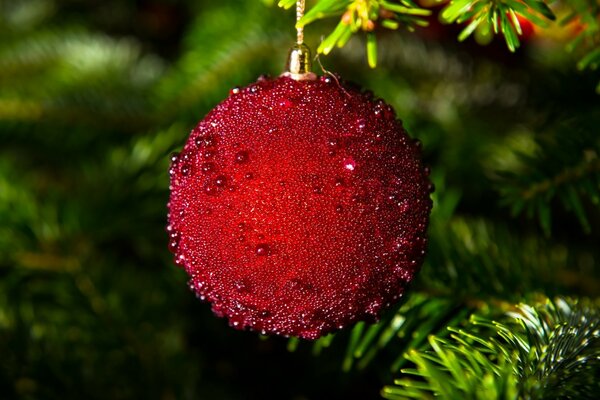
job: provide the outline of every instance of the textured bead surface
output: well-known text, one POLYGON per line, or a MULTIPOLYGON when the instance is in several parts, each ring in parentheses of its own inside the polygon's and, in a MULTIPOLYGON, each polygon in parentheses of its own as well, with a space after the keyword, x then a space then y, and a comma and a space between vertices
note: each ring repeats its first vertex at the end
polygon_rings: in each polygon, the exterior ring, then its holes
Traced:
POLYGON ((186 270, 190 277, 190 286, 200 298, 209 301, 215 315, 227 317, 231 326, 241 329, 248 328, 264 333, 295 336, 313 339, 361 320, 375 320, 384 309, 400 297, 422 263, 426 247, 426 232, 431 204, 429 196, 432 189, 420 159, 420 143, 409 138, 389 106, 366 93, 341 85, 329 76, 313 81, 295 81, 289 78, 263 79, 245 88, 232 90, 229 97, 209 113, 192 132, 182 152, 172 157, 168 231, 175 262, 186 270))

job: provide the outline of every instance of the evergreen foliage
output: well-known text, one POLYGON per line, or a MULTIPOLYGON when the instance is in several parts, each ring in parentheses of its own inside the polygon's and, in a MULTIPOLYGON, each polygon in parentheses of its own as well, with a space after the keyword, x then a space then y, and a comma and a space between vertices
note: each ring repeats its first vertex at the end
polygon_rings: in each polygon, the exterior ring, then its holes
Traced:
MULTIPOLYGON (((264 73, 279 74, 293 38, 293 16, 268 2, 159 0, 84 2, 69 0, 0 0, 0 388, 3 398, 165 398, 282 399, 391 398, 594 398, 600 391, 599 289, 600 227, 600 99, 593 89, 598 81, 600 7, 595 0, 566 0, 552 3, 538 0, 454 0, 434 7, 428 2, 368 0, 310 0, 303 21, 308 44, 325 55, 338 46, 336 53, 319 58, 324 67, 369 88, 394 106, 411 135, 420 139, 436 186, 427 261, 406 297, 376 323, 359 323, 352 329, 311 342, 259 337, 253 333, 233 331, 185 288, 185 274, 172 264, 165 231, 169 154, 181 148, 189 130, 235 86, 244 85, 264 73), (519 40, 517 14, 543 27, 531 39, 519 40), (509 47, 495 39, 486 47, 458 41, 471 33, 479 40, 488 32, 501 34, 509 47), (377 70, 364 68, 365 46, 369 64, 377 70), (460 26, 436 24, 437 18, 460 26)), ((295 2, 280 1, 281 7, 291 7, 295 2)))

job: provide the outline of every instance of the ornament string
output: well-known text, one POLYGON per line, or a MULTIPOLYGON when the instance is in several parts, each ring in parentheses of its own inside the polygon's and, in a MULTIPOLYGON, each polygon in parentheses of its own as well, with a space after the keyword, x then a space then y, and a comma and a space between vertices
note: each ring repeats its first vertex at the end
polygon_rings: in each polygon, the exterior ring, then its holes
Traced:
POLYGON ((305 6, 305 0, 298 0, 296 3, 296 20, 297 40, 297 44, 303 44, 304 40, 304 31, 303 27, 298 25, 299 22, 302 18, 304 14, 305 6))

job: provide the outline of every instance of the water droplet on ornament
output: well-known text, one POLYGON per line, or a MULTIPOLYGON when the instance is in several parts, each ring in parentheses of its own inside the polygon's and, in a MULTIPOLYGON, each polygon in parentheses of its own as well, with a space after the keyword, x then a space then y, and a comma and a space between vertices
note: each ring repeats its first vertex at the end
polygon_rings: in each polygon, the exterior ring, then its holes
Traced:
POLYGON ((230 90, 230 94, 238 94, 240 91, 240 87, 236 87, 238 86, 235 87, 230 90))
POLYGON ((174 253, 177 249, 179 244, 179 239, 177 238, 171 238, 169 241, 168 247, 170 251, 174 253))
POLYGON ((366 127, 366 122, 363 118, 357 120, 357 128, 360 130, 364 130, 366 127))
POLYGON ((248 284, 242 281, 239 281, 234 284, 235 289, 238 291, 238 292, 243 294, 251 292, 248 284))
POLYGON ((244 163, 248 161, 249 156, 247 151, 240 151, 236 153, 235 158, 235 162, 240 164, 244 163))
POLYGON ((205 146, 206 147, 211 147, 216 145, 216 140, 215 136, 211 135, 206 135, 208 136, 200 136, 195 139, 195 144, 199 147, 205 146))
POLYGON ((222 175, 220 175, 216 177, 215 181, 215 185, 219 187, 221 187, 225 186, 226 182, 226 177, 222 175))
POLYGON ((343 160, 343 165, 346 170, 350 171, 354 171, 356 167, 356 162, 351 158, 347 158, 343 160))
POLYGON ((435 192, 435 185, 433 183, 429 183, 427 187, 427 188, 430 194, 431 193, 435 192))
POLYGON ((204 163, 201 165, 201 169, 203 173, 209 173, 213 171, 214 169, 214 164, 210 162, 206 163, 204 163))
POLYGON ((204 159, 209 159, 213 157, 215 153, 213 150, 207 150, 202 153, 204 159))
POLYGON ((189 164, 188 165, 187 163, 183 165, 181 169, 181 174, 184 176, 188 176, 190 172, 191 168, 189 164))
POLYGON ((345 186, 345 182, 343 178, 336 178, 334 182, 335 187, 339 189, 343 188, 345 186))
POLYGON ((320 77, 320 81, 325 82, 323 83, 330 84, 332 81, 333 83, 333 78, 329 75, 324 75, 320 77))
POLYGON ((214 187, 210 185, 208 185, 204 187, 204 193, 208 195, 212 195, 215 194, 216 191, 214 187))
POLYGON ((244 176, 244 178, 250 180, 254 178, 252 177, 254 177, 252 173, 246 173, 244 176))
POLYGON ((269 255, 270 251, 270 249, 268 245, 263 243, 256 246, 255 252, 257 256, 265 256, 269 255))
POLYGON ((342 205, 338 205, 335 207, 335 211, 338 213, 342 213, 343 211, 343 207, 342 205))
POLYGON ((323 190, 321 187, 314 187, 313 189, 313 193, 316 194, 322 194, 323 190))
POLYGON ((259 89, 259 87, 255 85, 251 85, 253 86, 250 86, 249 91, 252 93, 257 93, 259 89))
POLYGON ((179 155, 181 155, 177 152, 175 152, 170 155, 170 159, 172 163, 177 163, 178 159, 179 161, 179 155))
POLYGON ((279 102, 279 106, 282 108, 287 109, 293 107, 294 103, 288 99, 283 99, 279 102))

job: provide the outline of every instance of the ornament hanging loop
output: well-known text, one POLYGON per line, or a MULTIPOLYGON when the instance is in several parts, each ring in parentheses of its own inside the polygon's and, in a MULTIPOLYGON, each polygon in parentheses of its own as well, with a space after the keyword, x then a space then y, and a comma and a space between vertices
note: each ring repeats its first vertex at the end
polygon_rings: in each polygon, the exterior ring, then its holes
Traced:
POLYGON ((304 44, 304 28, 298 24, 304 14, 305 4, 305 0, 298 0, 296 3, 296 24, 297 38, 296 43, 289 52, 286 71, 283 75, 288 76, 295 80, 316 80, 316 75, 311 72, 311 54, 310 50, 306 44, 304 44))

